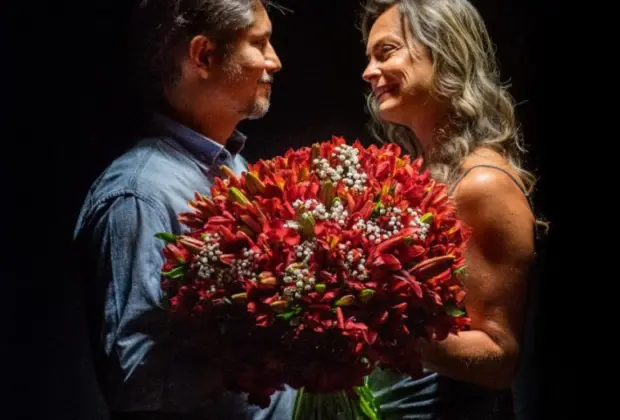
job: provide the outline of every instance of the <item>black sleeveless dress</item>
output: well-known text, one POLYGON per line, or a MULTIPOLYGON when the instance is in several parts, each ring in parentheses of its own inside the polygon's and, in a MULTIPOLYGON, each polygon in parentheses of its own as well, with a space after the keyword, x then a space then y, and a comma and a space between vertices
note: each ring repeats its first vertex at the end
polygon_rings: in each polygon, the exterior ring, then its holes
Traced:
MULTIPOLYGON (((541 353, 539 331, 536 326, 540 310, 540 277, 541 263, 543 259, 545 236, 537 224, 535 230, 535 259, 529 277, 527 308, 524 322, 518 371, 511 388, 500 390, 491 389, 465 382, 455 380, 427 370, 425 377, 418 379, 379 369, 372 373, 369 379, 369 385, 380 408, 382 420, 533 420, 541 418, 540 389, 541 381, 538 357, 541 353)), ((535 214, 532 197, 510 173, 499 167, 488 165, 477 165, 467 169, 450 188, 451 195, 460 181, 473 169, 483 167, 500 170, 510 177, 523 192, 535 214)))

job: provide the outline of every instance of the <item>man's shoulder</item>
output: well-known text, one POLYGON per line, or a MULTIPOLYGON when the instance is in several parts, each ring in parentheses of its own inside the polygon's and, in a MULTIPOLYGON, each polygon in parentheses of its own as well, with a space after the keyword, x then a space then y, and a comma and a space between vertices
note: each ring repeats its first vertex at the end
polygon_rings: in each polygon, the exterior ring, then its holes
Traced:
POLYGON ((150 137, 141 139, 130 148, 112 162, 106 168, 93 183, 89 190, 82 209, 83 217, 97 209, 106 208, 116 201, 125 197, 129 197, 143 201, 149 205, 171 216, 176 212, 183 210, 187 201, 191 200, 194 190, 201 190, 208 189, 210 185, 206 176, 199 165, 189 157, 188 153, 172 140, 164 137, 150 137))
POLYGON ((161 190, 169 188, 179 177, 180 172, 186 173, 191 169, 192 163, 189 157, 179 149, 175 145, 171 140, 161 137, 142 138, 129 149, 112 161, 91 186, 90 193, 94 201, 103 200, 112 195, 133 194, 139 196, 150 196, 161 190))

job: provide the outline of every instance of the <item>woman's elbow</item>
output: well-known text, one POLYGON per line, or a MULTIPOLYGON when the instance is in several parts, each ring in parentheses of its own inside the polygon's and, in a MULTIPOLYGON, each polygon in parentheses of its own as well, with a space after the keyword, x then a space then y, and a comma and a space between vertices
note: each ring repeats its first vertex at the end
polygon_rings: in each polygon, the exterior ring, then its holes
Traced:
POLYGON ((499 390, 509 388, 512 384, 516 376, 518 367, 518 350, 512 350, 510 351, 504 351, 500 358, 500 362, 498 365, 497 370, 489 379, 487 386, 491 388, 499 390))

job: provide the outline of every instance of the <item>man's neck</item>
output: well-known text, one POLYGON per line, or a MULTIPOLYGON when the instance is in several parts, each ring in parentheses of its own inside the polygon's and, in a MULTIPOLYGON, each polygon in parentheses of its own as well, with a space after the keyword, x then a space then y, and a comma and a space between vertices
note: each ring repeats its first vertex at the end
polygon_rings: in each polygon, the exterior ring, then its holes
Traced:
POLYGON ((213 103, 207 105, 201 104, 197 104, 184 98, 169 96, 169 104, 165 113, 180 123, 212 140, 225 146, 240 121, 240 117, 229 110, 224 110, 213 103))
POLYGON ((213 112, 206 111, 201 113, 195 113, 191 114, 187 113, 173 112, 171 116, 180 123, 218 143, 225 146, 228 140, 232 135, 239 121, 236 119, 228 118, 213 112))
POLYGON ((216 142, 225 146, 228 140, 232 135, 239 121, 236 119, 225 120, 225 117, 219 116, 212 114, 207 114, 195 124, 194 130, 202 134, 216 142))

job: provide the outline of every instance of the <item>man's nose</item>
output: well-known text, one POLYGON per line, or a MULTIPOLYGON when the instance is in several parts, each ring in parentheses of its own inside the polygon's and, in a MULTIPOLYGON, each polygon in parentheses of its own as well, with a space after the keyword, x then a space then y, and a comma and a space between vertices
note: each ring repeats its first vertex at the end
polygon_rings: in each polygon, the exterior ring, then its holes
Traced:
POLYGON ((265 55, 266 61, 266 68, 268 72, 273 73, 280 71, 282 68, 282 63, 270 42, 268 45, 268 49, 265 55))

